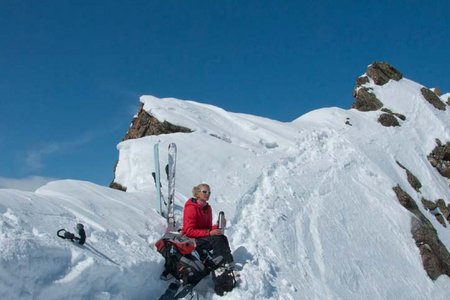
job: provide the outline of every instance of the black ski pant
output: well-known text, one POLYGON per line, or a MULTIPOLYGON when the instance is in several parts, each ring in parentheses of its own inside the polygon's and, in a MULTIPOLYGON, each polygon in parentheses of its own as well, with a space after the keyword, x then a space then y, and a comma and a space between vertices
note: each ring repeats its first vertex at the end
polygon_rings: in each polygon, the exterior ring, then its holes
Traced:
POLYGON ((212 257, 214 258, 220 256, 222 256, 224 260, 222 261, 225 263, 232 263, 233 259, 229 245, 227 237, 224 235, 218 235, 214 236, 210 236, 195 239, 197 245, 196 249, 202 257, 203 253, 203 250, 212 251, 212 257))

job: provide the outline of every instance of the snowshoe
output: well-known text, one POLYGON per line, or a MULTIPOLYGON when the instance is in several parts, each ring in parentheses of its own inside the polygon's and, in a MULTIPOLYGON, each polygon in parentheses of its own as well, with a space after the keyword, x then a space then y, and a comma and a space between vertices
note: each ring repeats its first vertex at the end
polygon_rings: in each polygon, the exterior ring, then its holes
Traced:
POLYGON ((236 285, 236 280, 234 272, 232 268, 226 267, 219 267, 214 272, 213 270, 212 279, 214 283, 214 290, 216 294, 222 296, 227 292, 229 292, 233 290, 233 289, 236 285))
POLYGON ((169 300, 176 299, 175 296, 180 286, 180 283, 177 281, 171 283, 165 292, 159 299, 160 300, 169 300))
POLYGON ((190 284, 182 285, 180 281, 176 281, 171 283, 165 292, 159 299, 160 300, 165 300, 182 299, 188 296, 189 295, 191 295, 191 299, 195 296, 195 292, 193 290, 196 284, 190 284))

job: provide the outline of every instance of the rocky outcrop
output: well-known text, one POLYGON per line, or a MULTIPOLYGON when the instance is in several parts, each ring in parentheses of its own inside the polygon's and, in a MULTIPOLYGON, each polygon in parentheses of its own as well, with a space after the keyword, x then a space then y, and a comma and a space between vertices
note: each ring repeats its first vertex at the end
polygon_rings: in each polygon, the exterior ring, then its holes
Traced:
POLYGON ((396 69, 387 63, 385 62, 375 62, 369 66, 366 72, 367 76, 371 78, 377 86, 378 85, 382 85, 386 84, 389 80, 393 80, 398 81, 403 78, 403 75, 396 69))
POLYGON ((446 110, 446 104, 442 101, 441 100, 436 93, 426 88, 422 88, 421 91, 422 94, 425 99, 437 109, 444 111, 446 110))
POLYGON ((166 121, 161 122, 147 112, 143 109, 143 105, 142 103, 137 116, 133 120, 131 125, 128 131, 124 137, 122 141, 139 138, 146 136, 163 134, 167 134, 179 132, 189 133, 193 131, 188 128, 172 124, 166 121))
MULTIPOLYGON (((391 127, 400 126, 400 122, 396 119, 405 120, 405 116, 393 113, 383 107, 384 105, 382 101, 376 97, 371 88, 366 86, 366 84, 372 81, 377 85, 381 86, 387 83, 391 80, 400 81, 403 77, 402 73, 387 63, 385 62, 375 62, 368 66, 366 74, 356 79, 356 85, 353 91, 353 96, 355 99, 352 105, 352 108, 365 112, 370 111, 376 111, 382 109, 384 113, 380 114, 378 121, 380 124, 386 127, 391 127)), ((436 88, 433 91, 422 87, 421 92, 425 100, 431 104, 437 109, 445 111, 446 109, 446 104, 439 98, 440 90, 436 88)), ((449 99, 447 104, 450 104, 449 99)))
POLYGON ((410 171, 404 166, 399 162, 397 160, 396 162, 400 167, 406 171, 407 179, 410 185, 418 192, 420 192, 420 188, 422 188, 422 185, 418 178, 410 171))
POLYGON ((126 191, 126 187, 125 187, 120 184, 113 181, 112 181, 109 186, 111 188, 122 191, 126 191))
POLYGON ((436 202, 437 207, 438 207, 442 214, 445 219, 449 222, 450 222, 450 204, 447 204, 446 206, 446 201, 445 203, 444 199, 438 199, 436 202))
MULTIPOLYGON (((193 132, 191 129, 173 124, 166 121, 161 122, 153 116, 143 109, 143 104, 141 104, 138 114, 134 118, 128 131, 125 135, 122 141, 140 138, 146 136, 175 133, 179 132, 188 133, 193 132)), ((127 188, 118 183, 113 180, 108 187, 123 191, 126 191, 127 188)), ((114 172, 115 174, 115 167, 114 172)), ((117 161, 116 164, 117 167, 117 161)))
POLYGON ((401 114, 392 112, 391 110, 386 108, 382 108, 381 110, 383 113, 379 116, 378 121, 381 124, 386 127, 391 127, 400 126, 400 124, 397 118, 403 121, 407 120, 405 116, 401 114))
POLYGON ((394 115, 387 113, 383 113, 379 116, 378 121, 379 123, 386 127, 391 127, 400 126, 399 122, 398 121, 395 117, 394 115))
MULTIPOLYGON (((376 85, 382 85, 386 84, 390 80, 394 80, 398 81, 403 77, 401 73, 393 67, 388 64, 384 62, 375 62, 369 66, 366 72, 366 75, 359 77, 356 81, 356 86, 353 93, 355 100, 351 107, 363 111, 375 111, 380 109, 383 107, 383 103, 372 93, 370 89, 363 85, 367 83, 372 79, 376 85)), ((383 118, 387 117, 388 119, 393 120, 388 116, 383 116, 383 118)))
POLYGON ((369 88, 365 87, 360 87, 355 90, 354 94, 355 100, 353 104, 352 103, 352 108, 365 112, 366 111, 375 111, 380 109, 383 107, 383 103, 373 94, 369 88))
POLYGON ((382 108, 381 110, 382 112, 390 114, 394 116, 403 121, 405 121, 407 117, 402 114, 396 113, 387 108, 382 108))
MULTIPOLYGON (((411 221, 411 231, 416 244, 419 249, 424 267, 429 277, 434 280, 444 274, 450 277, 450 254, 443 243, 439 239, 436 230, 433 225, 420 210, 413 198, 398 186, 393 188, 400 203, 414 215, 411 221)), ((441 198, 434 202, 426 199, 422 197, 421 202, 424 208, 445 228, 450 220, 450 204, 446 206, 446 202, 441 198)), ((410 172, 407 168, 397 161, 397 164, 406 171, 408 183, 419 193, 422 185, 416 176, 410 172)))
POLYGON ((443 227, 447 227, 447 222, 449 222, 450 224, 450 204, 446 205, 444 199, 438 199, 438 200, 434 202, 424 198, 422 198, 421 201, 423 205, 430 213, 434 215, 436 219, 443 227))
POLYGON ((441 89, 437 87, 435 88, 430 89, 438 96, 441 96, 442 94, 441 90, 439 90, 441 89))
POLYGON ((442 143, 439 139, 436 139, 437 146, 436 146, 428 156, 428 160, 433 167, 436 168, 439 173, 443 176, 450 179, 450 142, 447 142, 444 146, 442 143))
POLYGON ((411 220, 411 231, 416 244, 420 251, 421 256, 425 271, 432 280, 436 280, 441 275, 446 275, 450 277, 450 254, 443 243, 440 240, 435 229, 430 221, 422 214, 413 198, 397 185, 393 189, 400 203, 414 215, 411 220))

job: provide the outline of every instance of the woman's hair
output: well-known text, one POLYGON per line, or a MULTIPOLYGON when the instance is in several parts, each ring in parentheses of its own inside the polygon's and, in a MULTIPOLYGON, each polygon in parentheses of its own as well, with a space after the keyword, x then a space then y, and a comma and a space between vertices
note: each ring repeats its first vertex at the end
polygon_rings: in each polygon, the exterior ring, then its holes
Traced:
POLYGON ((204 187, 205 188, 209 190, 210 192, 210 187, 209 185, 205 183, 202 183, 198 185, 193 187, 192 190, 192 194, 195 199, 204 187))

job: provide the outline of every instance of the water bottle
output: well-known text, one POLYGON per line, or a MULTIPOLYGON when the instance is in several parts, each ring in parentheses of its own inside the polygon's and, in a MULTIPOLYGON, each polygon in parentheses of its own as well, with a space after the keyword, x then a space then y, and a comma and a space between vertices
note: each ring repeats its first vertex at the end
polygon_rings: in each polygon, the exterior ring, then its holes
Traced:
POLYGON ((223 232, 225 228, 225 221, 224 212, 222 211, 219 212, 218 223, 218 228, 223 232))

